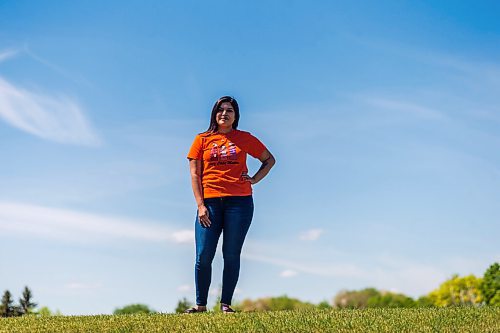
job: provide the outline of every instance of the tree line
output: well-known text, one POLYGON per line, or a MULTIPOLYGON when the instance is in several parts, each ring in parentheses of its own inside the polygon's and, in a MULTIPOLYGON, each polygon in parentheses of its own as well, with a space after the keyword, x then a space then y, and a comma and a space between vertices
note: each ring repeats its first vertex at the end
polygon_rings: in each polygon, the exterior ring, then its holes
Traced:
MULTIPOLYGON (((265 311, 309 309, 348 308, 400 307, 435 307, 458 306, 500 306, 500 263, 493 263, 485 272, 482 278, 471 275, 461 277, 456 274, 428 294, 415 299, 404 294, 378 290, 374 288, 367 288, 360 290, 342 290, 337 293, 330 303, 326 300, 316 304, 302 301, 295 298, 291 298, 286 295, 275 297, 260 298, 255 300, 247 299, 236 303, 233 307, 240 311, 265 311)), ((193 305, 184 297, 178 301, 176 312, 180 313, 193 305)), ((214 310, 219 309, 216 303, 214 310)))
MULTIPOLYGON (((325 300, 317 304, 306 302, 284 295, 276 297, 269 297, 254 299, 245 299, 232 305, 238 311, 266 311, 310 309, 349 308, 398 307, 435 307, 458 306, 500 306, 500 263, 493 263, 485 272, 482 278, 471 275, 462 277, 454 275, 428 294, 415 299, 404 294, 378 290, 374 288, 367 288, 360 290, 342 290, 337 293, 330 302, 325 300)), ((37 304, 33 302, 33 295, 30 289, 26 286, 23 291, 18 304, 14 304, 13 297, 9 290, 5 290, 0 306, 0 317, 13 317, 31 314, 48 315, 52 314, 46 306, 37 312, 33 311, 37 304)), ((114 310, 114 314, 152 313, 157 312, 144 304, 131 304, 114 310)), ((180 313, 194 305, 188 300, 184 298, 178 301, 175 312, 180 313)), ((218 298, 212 310, 216 312, 220 311, 218 298)))
POLYGON ((22 292, 22 296, 19 300, 19 304, 14 304, 14 301, 12 295, 9 290, 6 290, 3 295, 0 306, 0 317, 14 317, 26 315, 33 313, 33 309, 38 305, 33 302, 33 296, 31 290, 26 286, 22 292))

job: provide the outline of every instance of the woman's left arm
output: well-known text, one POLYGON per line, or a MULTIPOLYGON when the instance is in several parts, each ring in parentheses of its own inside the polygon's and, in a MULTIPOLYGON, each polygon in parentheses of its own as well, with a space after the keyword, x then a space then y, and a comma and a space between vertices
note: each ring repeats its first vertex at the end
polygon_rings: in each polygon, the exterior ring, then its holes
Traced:
POLYGON ((249 177, 248 175, 244 175, 244 178, 249 181, 252 185, 257 183, 263 179, 269 172, 270 170, 274 165, 276 161, 273 155, 266 149, 259 158, 259 159, 262 163, 261 167, 259 169, 253 177, 249 177))

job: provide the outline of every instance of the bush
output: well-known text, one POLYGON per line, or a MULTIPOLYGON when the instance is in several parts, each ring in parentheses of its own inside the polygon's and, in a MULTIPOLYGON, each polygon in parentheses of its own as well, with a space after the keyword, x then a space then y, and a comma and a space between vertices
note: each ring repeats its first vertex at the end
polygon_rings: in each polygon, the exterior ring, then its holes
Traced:
POLYGON ((359 291, 354 290, 350 291, 346 290, 342 290, 338 292, 333 301, 334 307, 343 308, 364 308, 368 307, 368 300, 373 297, 377 297, 380 296, 380 292, 374 288, 366 288, 359 291))
POLYGON ((483 280, 480 287, 484 300, 485 304, 495 306, 500 306, 500 267, 499 263, 493 263, 487 270, 484 275, 483 280))
POLYGON ((143 313, 145 314, 154 313, 155 311, 151 309, 146 305, 142 304, 133 304, 125 306, 122 308, 118 308, 114 310, 113 314, 117 315, 120 314, 136 314, 143 313))
POLYGON ((453 275, 450 279, 441 284, 440 287, 431 292, 428 296, 432 303, 436 306, 441 307, 459 305, 466 305, 479 306, 482 302, 482 294, 480 290, 480 287, 482 283, 482 279, 471 275, 463 277, 459 277, 458 275, 453 275))
POLYGON ((251 311, 272 311, 287 310, 310 309, 314 309, 315 305, 307 302, 303 302, 297 299, 288 297, 287 295, 277 297, 261 298, 256 300, 246 299, 241 302, 235 306, 235 309, 246 312, 251 311))

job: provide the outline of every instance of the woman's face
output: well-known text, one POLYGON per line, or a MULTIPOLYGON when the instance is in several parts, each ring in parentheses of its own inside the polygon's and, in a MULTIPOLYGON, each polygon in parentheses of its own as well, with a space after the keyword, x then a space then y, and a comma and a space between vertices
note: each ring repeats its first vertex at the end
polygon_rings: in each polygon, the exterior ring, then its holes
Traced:
POLYGON ((235 112, 233 106, 228 102, 225 102, 221 103, 218 109, 216 116, 216 121, 218 125, 219 128, 231 128, 235 120, 235 112))

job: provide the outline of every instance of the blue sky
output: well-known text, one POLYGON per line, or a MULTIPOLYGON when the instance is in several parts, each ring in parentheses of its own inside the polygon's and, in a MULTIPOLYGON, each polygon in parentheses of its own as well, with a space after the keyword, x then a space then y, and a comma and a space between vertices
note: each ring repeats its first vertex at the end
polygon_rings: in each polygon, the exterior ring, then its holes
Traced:
MULTIPOLYGON (((254 187, 256 213, 243 251, 242 268, 235 300, 285 294, 314 302, 329 300, 341 289, 376 288, 401 292, 414 297, 426 294, 454 273, 482 275, 490 264, 500 259, 500 135, 500 5, 495 1, 342 2, 334 1, 287 1, 160 1, 0 2, 0 249, 2 265, 0 287, 19 297, 25 284, 31 287, 38 303, 68 314, 110 313, 117 307, 141 301, 162 312, 173 311, 179 298, 194 300, 194 256, 193 229, 196 205, 192 195, 186 155, 195 134, 207 128, 211 106, 218 97, 228 94, 237 97, 241 108, 240 128, 258 136, 276 157, 278 163, 265 180, 254 187)), ((215 302, 222 270, 220 251, 214 262, 213 284, 209 302, 215 302)), ((250 168, 256 172, 259 163, 249 161, 250 168)))

